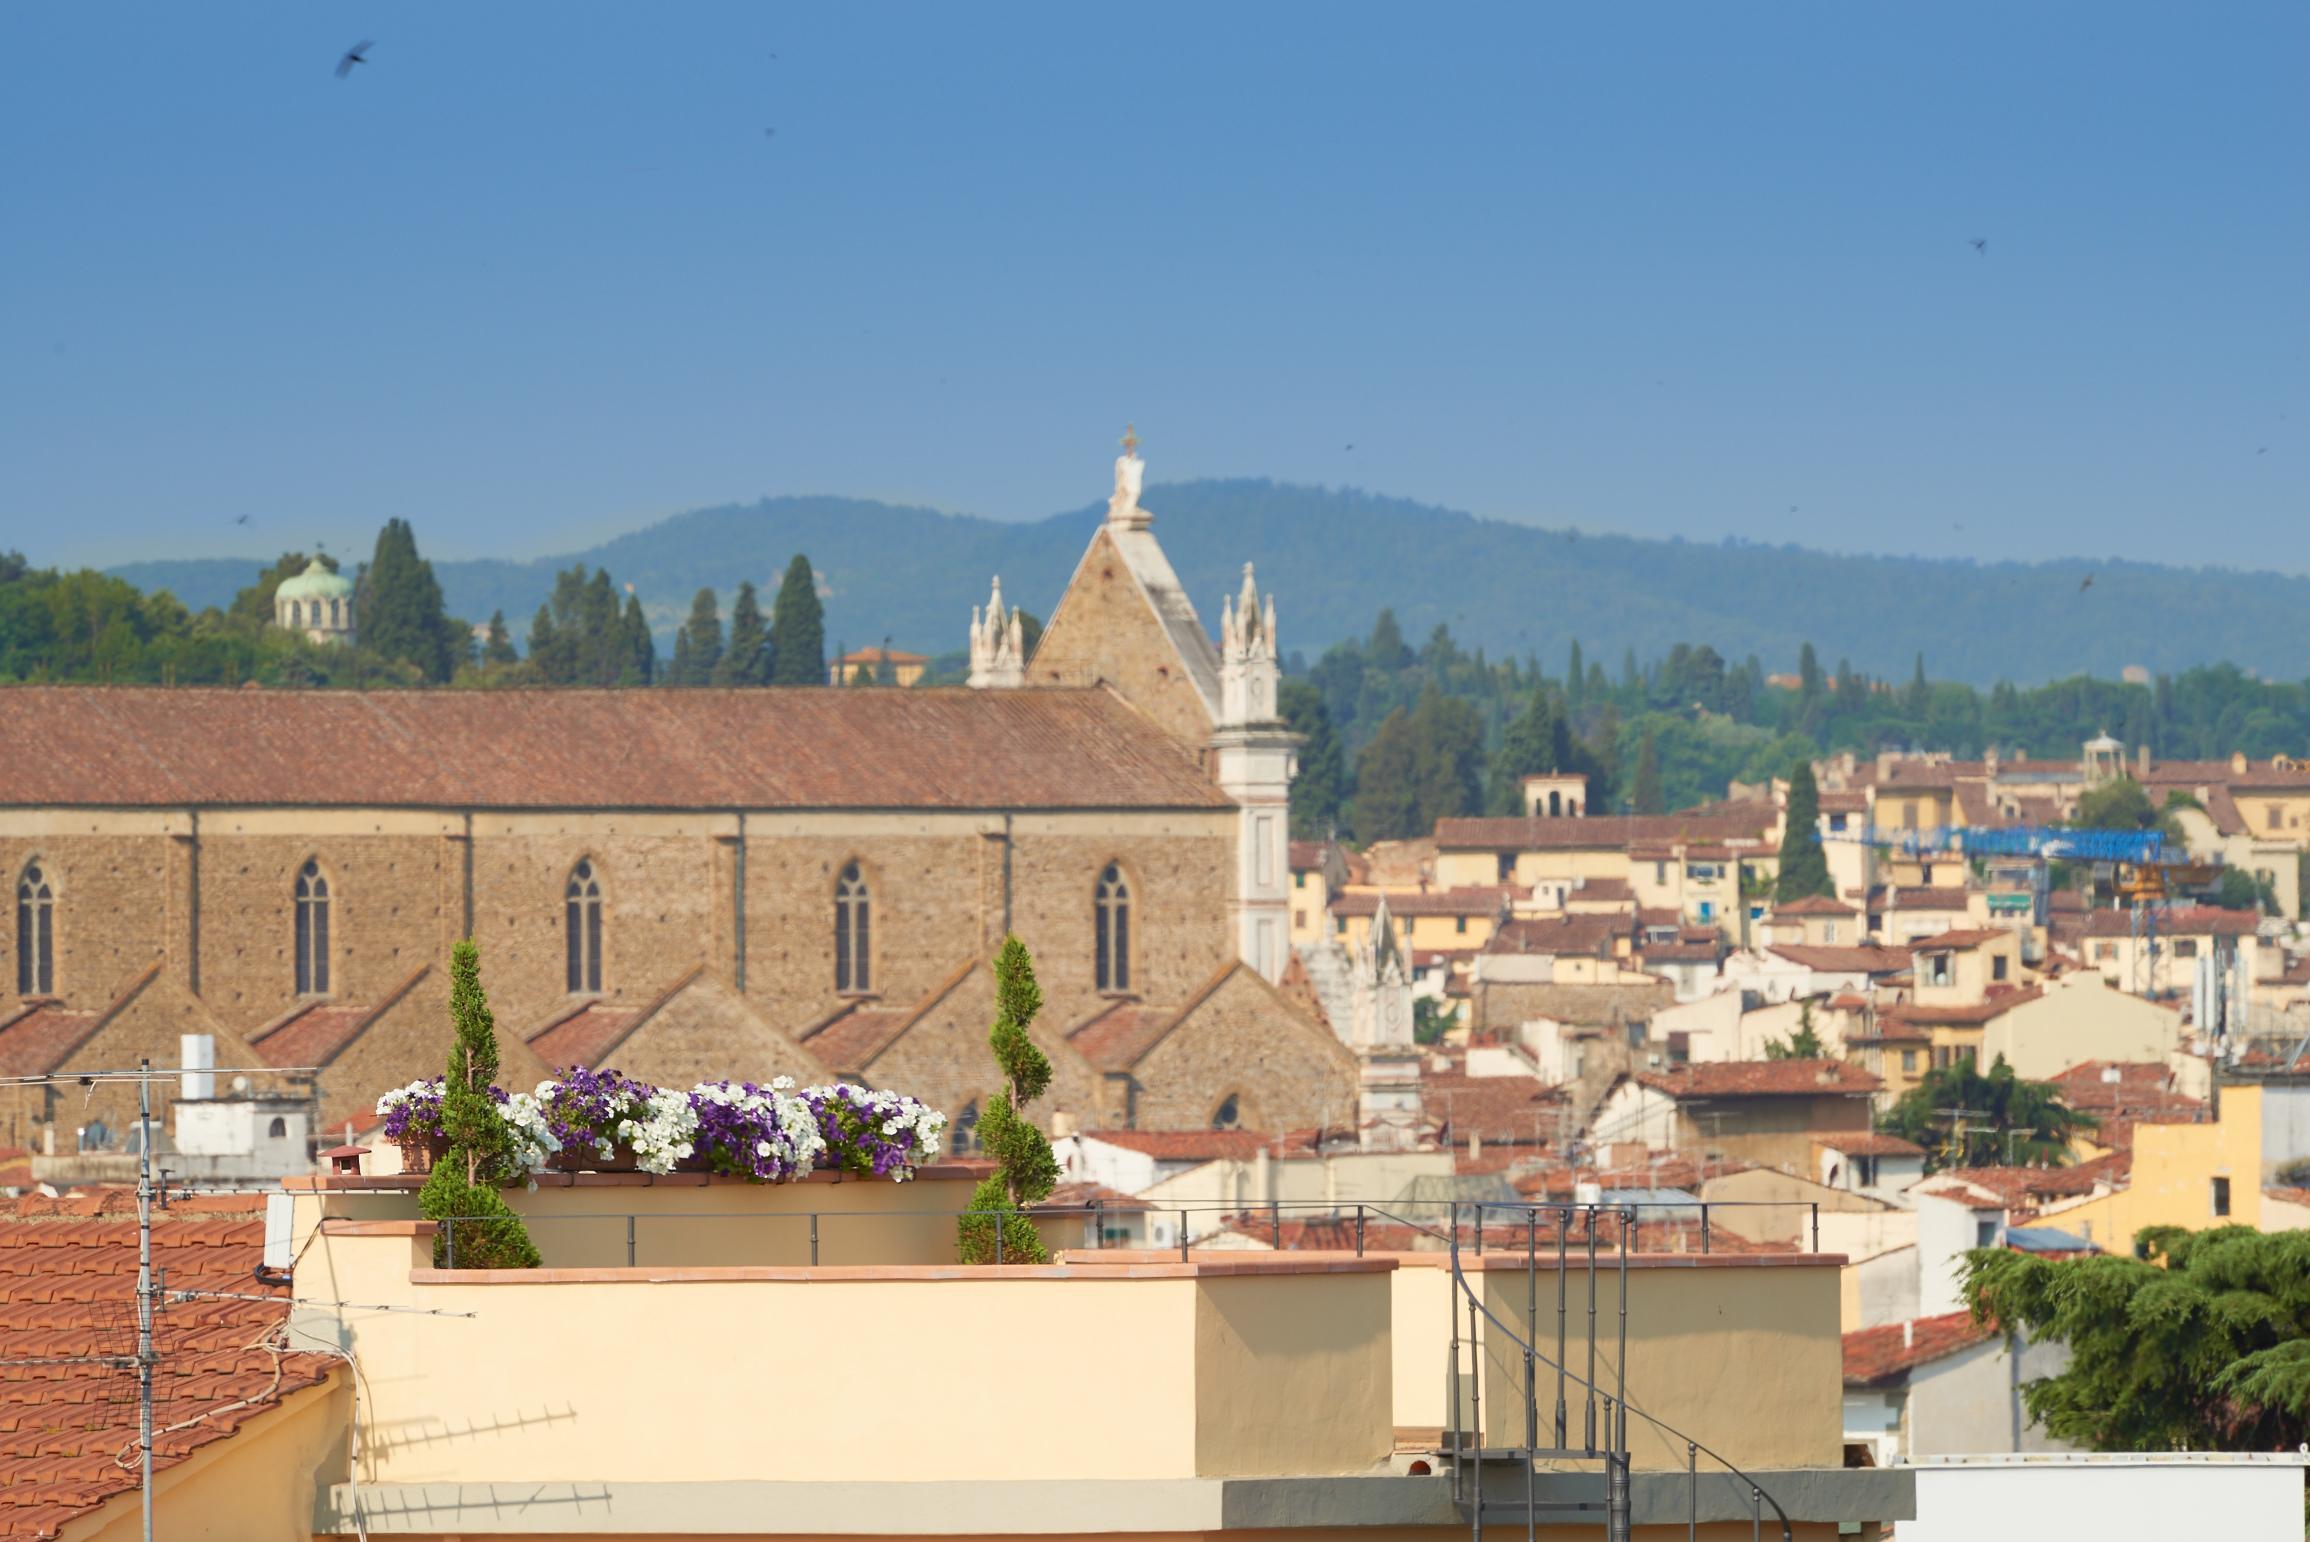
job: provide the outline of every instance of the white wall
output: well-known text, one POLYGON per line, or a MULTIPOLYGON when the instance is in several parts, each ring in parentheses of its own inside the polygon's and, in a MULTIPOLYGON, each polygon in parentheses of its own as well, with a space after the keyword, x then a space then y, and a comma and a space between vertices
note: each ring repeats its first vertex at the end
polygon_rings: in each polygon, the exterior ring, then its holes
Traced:
MULTIPOLYGON (((1845 1268, 1853 1279, 1857 1320, 1841 1323, 1844 1332, 1912 1320, 1921 1315, 1918 1308, 1918 1273, 1914 1244, 1846 1264, 1845 1268)), ((1824 1251, 1834 1251, 1826 1241, 1828 1216, 1824 1216, 1824 1251)))
POLYGON ((1961 1290, 1964 1254, 1978 1245, 1977 1222, 1983 1220, 2002 1220, 2001 1210, 1977 1210, 1957 1199, 1912 1193, 1917 1221, 1918 1315, 1935 1316, 1966 1309, 1961 1290))
POLYGON ((2262 1178, 2267 1183, 2278 1168, 2289 1161, 2310 1155, 2310 1086, 2283 1083, 2273 1079, 2263 1084, 2261 1100, 2262 1136, 2262 1178))
POLYGON ((2017 1361, 2000 1335, 1910 1371, 1907 1422, 1904 1434, 1905 1457, 2068 1450, 2029 1420, 2020 1389, 2023 1382, 2057 1374, 2068 1365, 2067 1345, 2024 1343, 2017 1361))
POLYGON ((1675 1102, 1666 1095, 1630 1079, 1620 1081, 1591 1118, 1585 1137, 1593 1144, 1639 1142, 1658 1150, 1675 1146, 1675 1102))
POLYGON ((2175 1538, 2218 1536, 2225 1542, 2296 1542, 2303 1536, 2303 1472, 2300 1457, 2217 1454, 2098 1455, 1929 1461, 1916 1463, 1916 1519, 1898 1523, 1899 1542, 1979 1542, 1992 1537, 2091 1537, 2096 1542, 2171 1542, 2175 1538))

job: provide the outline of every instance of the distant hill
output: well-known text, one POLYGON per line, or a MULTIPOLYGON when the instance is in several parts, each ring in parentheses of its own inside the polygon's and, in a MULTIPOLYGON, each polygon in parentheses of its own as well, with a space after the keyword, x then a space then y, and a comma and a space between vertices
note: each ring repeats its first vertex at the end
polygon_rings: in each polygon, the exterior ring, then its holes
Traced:
MULTIPOLYGON (((1572 638, 1615 674, 1626 647, 1649 659, 1678 641, 1706 642, 1735 662, 1754 652, 1771 671, 1793 669, 1802 642, 1814 641, 1826 668, 1843 656, 1870 673, 1906 679, 1920 651, 1934 679, 2031 683, 2084 672, 2110 678, 2131 663, 2164 673, 2226 660, 2274 679, 2310 677, 2310 577, 2086 559, 2027 564, 1840 555, 1732 541, 1708 545, 1540 529, 1353 491, 1232 479, 1156 485, 1145 495, 1159 536, 1209 627, 1248 560, 1277 600, 1283 645, 1312 659, 1331 641, 1366 632, 1379 609, 1391 605, 1414 647, 1441 622, 1466 646, 1535 655, 1559 671, 1572 638)), ((961 648, 969 611, 999 572, 1008 598, 1047 618, 1104 506, 1017 524, 838 497, 784 497, 689 511, 584 551, 528 561, 437 562, 451 611, 478 622, 502 607, 518 640, 558 570, 578 561, 635 585, 659 630, 669 635, 702 585, 719 589, 725 612, 736 583, 750 577, 768 595, 793 552, 807 552, 827 588, 828 643, 894 645, 935 655, 961 648)), ((190 606, 222 605, 255 574, 253 562, 209 559, 128 564, 112 571, 144 588, 167 587, 190 606)))

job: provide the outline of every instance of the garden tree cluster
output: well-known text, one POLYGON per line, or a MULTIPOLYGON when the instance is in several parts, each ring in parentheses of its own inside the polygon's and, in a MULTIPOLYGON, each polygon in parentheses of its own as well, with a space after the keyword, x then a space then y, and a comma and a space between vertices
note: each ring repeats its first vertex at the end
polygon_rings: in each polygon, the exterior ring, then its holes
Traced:
POLYGON ((474 1268, 535 1268, 541 1259, 520 1218, 503 1199, 498 1186, 518 1176, 511 1133, 489 1092, 500 1065, 493 1018, 480 982, 478 947, 468 938, 454 945, 451 962, 451 1010, 455 1035, 447 1057, 441 1119, 449 1150, 435 1165, 420 1192, 421 1215, 441 1225, 433 1244, 436 1267, 474 1268))
POLYGON ((2069 1359, 2061 1373, 2022 1385, 2029 1414, 2055 1438, 2102 1451, 2218 1450, 2291 1451, 2310 1438, 2310 1232, 2262 1233, 2242 1225, 2193 1232, 2179 1227, 2147 1227, 2135 1238, 2134 1257, 2102 1256, 2056 1262, 2001 1247, 1968 1253, 1965 1295, 1976 1317, 2068 1348, 2069 1359))
POLYGON ((1835 887, 1829 871, 1819 832, 1819 801, 1817 785, 1809 759, 1798 759, 1788 772, 1788 787, 1774 896, 1777 903, 1809 897, 1834 897, 1835 887))
POLYGON ((1640 815, 1660 814, 1666 808, 1662 787, 1656 733, 1646 729, 1640 740, 1629 800, 1631 812, 1640 815))
MULTIPOLYGON (((557 574, 551 597, 539 607, 530 628, 526 683, 601 687, 649 684, 655 675, 655 647, 639 598, 629 592, 621 603, 609 572, 597 567, 589 577, 581 564, 557 574)), ((494 615, 483 651, 484 668, 511 667, 515 662, 509 637, 500 642, 504 618, 494 615)))
POLYGON ((817 594, 815 576, 807 557, 797 553, 789 564, 769 616, 765 618, 757 589, 750 581, 739 583, 733 601, 726 635, 715 589, 702 587, 694 597, 688 618, 676 634, 674 651, 661 683, 677 686, 825 685, 823 606, 817 594))
POLYGON ((1357 760, 1353 824, 1359 839, 1397 839, 1427 834, 1437 819, 1472 814, 1481 809, 1484 735, 1481 717, 1474 705, 1432 687, 1422 692, 1414 708, 1392 710, 1357 760))
POLYGON ((770 635, 770 662, 769 683, 777 685, 819 685, 826 680, 824 613, 812 567, 802 554, 793 556, 783 577, 775 600, 770 635))
POLYGON ((1292 836, 1301 839, 1326 839, 1340 829, 1347 800, 1348 772, 1343 751, 1320 692, 1305 679, 1283 679, 1278 688, 1278 709, 1288 726, 1301 737, 1297 772, 1290 789, 1290 825, 1292 836))
POLYGON ((2121 776, 2086 789, 2077 798, 2072 824, 2078 828, 2132 830, 2163 829, 2171 839, 2179 833, 2166 810, 2153 803, 2145 790, 2131 778, 2121 776))
POLYGON ((997 1009, 989 1044, 1006 1084, 979 1119, 978 1134, 986 1153, 1000 1165, 974 1189, 968 1213, 958 1221, 958 1255, 964 1263, 1045 1263, 1048 1257, 1026 1208, 1048 1197, 1057 1183, 1058 1165, 1048 1142, 1022 1111, 1048 1088, 1053 1069, 1028 1032, 1043 1002, 1027 948, 1015 935, 1007 935, 994 963, 997 1009))
POLYGON ((1946 1167, 2017 1166, 2060 1166, 2066 1161, 2072 1136, 2096 1128, 2095 1116, 2067 1107, 2050 1084, 2020 1079, 2001 1054, 1985 1075, 1968 1059, 1933 1069, 1897 1101, 1882 1121, 1881 1129, 1921 1146, 1929 1173, 1946 1167))

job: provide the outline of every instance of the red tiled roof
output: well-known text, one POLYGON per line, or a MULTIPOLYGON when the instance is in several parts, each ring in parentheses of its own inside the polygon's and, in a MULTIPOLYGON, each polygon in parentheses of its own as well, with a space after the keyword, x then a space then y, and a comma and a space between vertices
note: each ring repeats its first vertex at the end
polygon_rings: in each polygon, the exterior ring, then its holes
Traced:
POLYGON ((1943 1005, 1928 1005, 1911 1002, 1888 1005, 1879 1010, 1880 1021, 1889 1024, 1930 1024, 1956 1026, 1981 1026, 2023 1004, 2039 999, 2044 993, 2042 987, 2033 986, 1992 996, 1982 1001, 1943 1005))
POLYGON ((1292 870, 1312 870, 1323 866, 1325 843, 1318 841, 1295 841, 1288 842, 1287 865, 1292 870))
POLYGON ((1067 1039, 1093 1065, 1104 1070, 1126 1070, 1179 1019, 1178 1009, 1154 1007, 1134 1001, 1114 1001, 1071 1031, 1067 1039))
POLYGON ((1830 897, 1817 895, 1804 897, 1775 905, 1767 919, 1776 919, 1785 917, 1822 916, 1848 917, 1856 914, 1855 908, 1830 897))
POLYGON ((1027 1208, 1032 1209, 1079 1209, 1092 1206, 1111 1211, 1118 1210, 1141 1214, 1150 1207, 1137 1197, 1094 1182, 1078 1181, 1058 1184, 1046 1199, 1027 1208))
POLYGON ((2090 1193, 2108 1174, 2105 1158, 2093 1162, 2058 1168, 2020 1167, 1947 1168, 1932 1177, 1918 1192, 1930 1194, 1952 1183, 1961 1183, 1994 1196, 2007 1208, 2018 1208, 2046 1198, 2066 1198, 2090 1193))
POLYGON ((374 1015, 373 1007, 314 1001, 250 1040, 266 1063, 284 1066, 327 1066, 349 1044, 374 1015))
POLYGON ((1615 953, 1615 941, 1630 934, 1631 918, 1618 914, 1567 914, 1538 917, 1515 917, 1499 925, 1482 950, 1488 954, 1570 955, 1608 957, 1615 953))
POLYGON ((1902 1138, 1888 1134, 1855 1132, 1815 1136, 1814 1144, 1850 1156, 1924 1156, 1923 1148, 1902 1138))
POLYGON ((1896 973, 1910 967, 1911 957, 1907 947, 1871 945, 1851 946, 1822 946, 1782 944, 1769 947, 1766 951, 1809 969, 1823 973, 1857 973, 1873 975, 1896 973))
POLYGON ((1955 929, 1911 941, 1909 945, 1913 950, 1932 949, 1968 949, 1999 940, 2011 934, 2004 928, 1974 928, 1970 929, 1955 929))
MULTIPOLYGON (((264 1346, 269 1331, 286 1321, 288 1289, 267 1287, 251 1273, 262 1258, 264 1234, 261 1195, 183 1199, 154 1217, 153 1258, 169 1289, 280 1297, 276 1300, 207 1300, 163 1305, 156 1324, 155 1468, 164 1470, 263 1415, 286 1396, 322 1383, 338 1362, 321 1354, 279 1352, 264 1346)), ((10 1359, 125 1356, 134 1353, 138 1247, 133 1193, 110 1189, 58 1200, 35 1198, 0 1201, 0 1350, 10 1359)), ((125 1367, 83 1364, 0 1366, 0 1538, 45 1538, 114 1497, 137 1488, 135 1374, 125 1367)))
MULTIPOLYGON (((1531 897, 1529 888, 1495 885, 1419 891, 1384 891, 1391 915, 1489 916, 1498 913, 1506 903, 1531 897)), ((1340 895, 1331 900, 1329 908, 1334 915, 1370 916, 1375 912, 1382 893, 1366 891, 1340 895)))
POLYGON ((1817 794, 1818 807, 1822 813, 1849 813, 1865 812, 1867 804, 1866 792, 1861 790, 1833 791, 1824 789, 1817 794))
POLYGON ((1968 908, 1967 891, 1962 888, 1933 887, 1929 888, 1896 888, 1891 891, 1889 908, 1896 910, 1924 910, 1963 911, 1968 908))
POLYGON ((2173 1090, 2173 1073, 2163 1062, 2112 1062, 2096 1060, 2075 1065, 2049 1078, 2065 1105, 2073 1109, 2097 1113, 2160 1113, 2169 1111, 2194 1115, 2206 1107, 2200 1100, 2173 1090), (2105 1075, 2111 1071, 2118 1073, 2113 1081, 2105 1075))
POLYGON ((1547 849, 1623 849, 1638 843, 1719 843, 1729 840, 1757 840, 1775 823, 1778 815, 1770 803, 1742 804, 1732 811, 1682 814, 1562 817, 1450 818, 1437 820, 1435 838, 1438 849, 1542 850, 1547 849))
POLYGON ((1914 1368, 1948 1356, 1990 1338, 1998 1331, 1992 1323, 1976 1323, 1969 1312, 1960 1312, 1861 1329, 1843 1335, 1844 1383, 1849 1386, 1868 1386, 1888 1381, 1914 1368))
POLYGON ((1556 1131, 1555 1109, 1563 1097, 1561 1090, 1528 1076, 1469 1076, 1462 1073, 1424 1070, 1419 1081, 1425 1115, 1438 1126, 1443 1139, 1460 1146, 1472 1135, 1488 1144, 1545 1145, 1556 1131))
POLYGON ((558 1070, 576 1066, 599 1068, 648 1013, 647 1005, 617 1005, 596 999, 554 1019, 529 1036, 527 1042, 549 1066, 558 1070))
POLYGON ((248 805, 474 808, 1224 808, 1230 803, 1164 732, 1103 689, 849 691, 814 688, 632 690, 370 691, 18 686, 0 689, 0 743, 40 744, 41 754, 0 758, 0 806, 166 807, 248 805))
POLYGON ((72 1011, 50 1002, 34 1003, 0 1024, 0 1076, 45 1075, 62 1063, 98 1027, 102 1014, 91 1011, 72 1011))
MULTIPOLYGON (((2160 936, 2193 935, 2240 936, 2255 935, 2261 918, 2258 912, 2250 910, 2233 910, 2210 906, 2168 907, 2157 912, 2154 919, 2155 932, 2160 936)), ((2132 934, 2135 919, 2132 911, 2109 909, 2093 911, 2087 921, 2087 935, 2097 937, 2124 937, 2132 934)))
POLYGON ((979 965, 976 959, 959 966, 920 1000, 903 1008, 885 1007, 877 998, 858 998, 796 1035, 829 1069, 848 1074, 860 1074, 915 1023, 964 982, 979 965))
POLYGON ((1633 890, 1626 879, 1588 876, 1566 892, 1567 901, 1622 902, 1632 898, 1633 890))
POLYGON ((1080 1139, 1097 1141, 1150 1156, 1160 1162, 1202 1162, 1216 1160, 1252 1160, 1264 1148, 1276 1146, 1275 1136, 1253 1131, 1190 1130, 1170 1131, 1117 1130, 1080 1132, 1080 1139))
POLYGON ((1873 1093, 1881 1084, 1877 1077, 1844 1061, 1822 1059, 1699 1063, 1664 1072, 1635 1072, 1636 1081, 1679 1099, 1760 1096, 1814 1096, 1873 1093))

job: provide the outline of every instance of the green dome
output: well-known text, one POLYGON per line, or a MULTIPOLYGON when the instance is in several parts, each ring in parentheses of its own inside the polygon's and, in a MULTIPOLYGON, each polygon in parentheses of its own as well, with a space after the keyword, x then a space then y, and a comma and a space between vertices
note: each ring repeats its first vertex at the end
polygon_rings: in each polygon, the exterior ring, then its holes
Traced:
POLYGON ((355 589, 352 581, 328 569, 317 555, 302 574, 281 582, 276 591, 276 599, 293 600, 349 598, 355 589))

